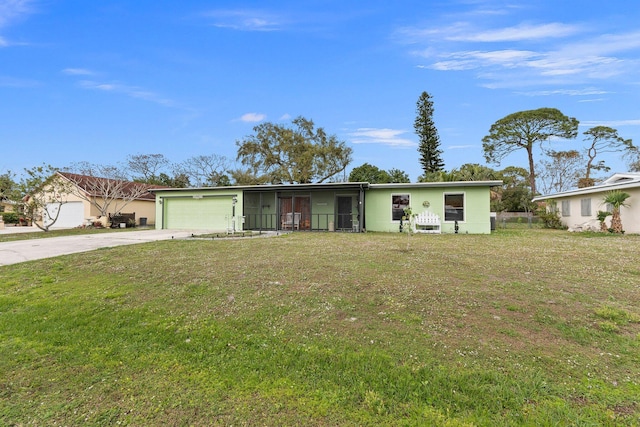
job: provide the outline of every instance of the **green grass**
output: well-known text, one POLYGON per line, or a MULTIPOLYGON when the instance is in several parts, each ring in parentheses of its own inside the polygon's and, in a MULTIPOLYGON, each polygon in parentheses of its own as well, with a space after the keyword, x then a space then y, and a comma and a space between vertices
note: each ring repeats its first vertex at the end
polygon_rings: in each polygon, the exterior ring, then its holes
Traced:
POLYGON ((573 233, 528 230, 501 230, 491 235, 436 235, 299 233, 264 239, 175 240, 115 248, 0 268, 0 425, 294 425, 317 426, 352 425, 390 426, 633 425, 640 424, 640 287, 640 236, 611 236, 596 239, 573 233))

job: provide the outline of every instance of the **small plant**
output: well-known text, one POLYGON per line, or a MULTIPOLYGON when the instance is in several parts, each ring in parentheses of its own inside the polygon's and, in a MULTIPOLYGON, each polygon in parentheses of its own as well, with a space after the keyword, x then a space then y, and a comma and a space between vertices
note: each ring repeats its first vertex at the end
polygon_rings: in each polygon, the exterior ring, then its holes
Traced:
POLYGON ((617 324, 613 322, 609 321, 604 321, 599 323, 599 325, 600 329, 604 332, 613 333, 619 332, 619 328, 617 324))
POLYGON ((409 205, 408 207, 404 208, 404 216, 402 217, 403 223, 402 231, 407 234, 407 252, 409 249, 409 239, 413 231, 413 222, 415 219, 416 214, 413 214, 412 209, 409 205))
POLYGON ((611 215, 611 213, 607 211, 598 211, 597 216, 597 218, 600 224, 600 230, 603 232, 607 232, 608 230, 607 226, 605 221, 607 217, 611 215))
POLYGON ((609 306, 604 306, 595 310, 595 315, 600 318, 605 320, 610 321, 618 325, 624 325, 628 323, 636 323, 640 321, 640 318, 632 313, 630 313, 624 310, 609 306))
POLYGON ((364 403, 363 401, 365 407, 376 415, 383 415, 388 412, 383 399, 377 392, 369 390, 365 394, 364 399, 364 403))

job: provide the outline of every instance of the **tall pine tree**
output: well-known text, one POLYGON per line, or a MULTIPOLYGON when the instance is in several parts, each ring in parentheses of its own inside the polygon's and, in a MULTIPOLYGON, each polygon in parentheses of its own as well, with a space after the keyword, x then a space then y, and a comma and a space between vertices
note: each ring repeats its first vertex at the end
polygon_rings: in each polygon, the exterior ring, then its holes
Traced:
POLYGON ((420 157, 419 161, 424 171, 424 175, 444 170, 444 163, 441 157, 442 151, 440 148, 440 141, 437 130, 433 122, 433 114, 434 110, 433 105, 432 98, 426 91, 421 94, 417 103, 417 115, 414 124, 414 129, 420 140, 418 150, 420 157))

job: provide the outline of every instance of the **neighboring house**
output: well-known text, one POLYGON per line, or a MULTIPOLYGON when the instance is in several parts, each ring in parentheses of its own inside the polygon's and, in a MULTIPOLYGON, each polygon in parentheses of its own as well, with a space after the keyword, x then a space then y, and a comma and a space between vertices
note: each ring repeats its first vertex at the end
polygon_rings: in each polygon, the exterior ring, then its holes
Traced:
MULTIPOLYGON (((620 190, 630 195, 626 202, 630 206, 621 208, 620 212, 624 230, 628 233, 640 233, 640 173, 617 173, 596 186, 582 188, 549 195, 538 196, 532 200, 535 202, 546 202, 548 210, 555 209, 558 213, 563 224, 571 230, 575 231, 584 230, 599 230, 600 226, 597 217, 598 211, 612 211, 611 207, 606 205, 603 200, 609 191, 620 190)), ((606 219, 607 226, 610 226, 611 216, 606 219)))
POLYGON ((14 210, 15 202, 5 198, 0 198, 0 212, 13 212, 14 210))
MULTIPOLYGON (((108 218, 103 217, 95 204, 104 205, 105 200, 112 199, 106 214, 127 213, 135 213, 136 224, 140 225, 141 218, 150 225, 155 223, 155 195, 147 190, 164 188, 166 187, 87 176, 65 172, 57 172, 58 177, 70 183, 70 191, 64 195, 64 203, 59 206, 59 214, 57 220, 51 225, 51 229, 62 228, 72 228, 81 226, 98 220, 107 226, 108 218), (145 192, 139 189, 144 184, 145 192)), ((59 205, 52 204, 51 209, 48 209, 53 218, 59 205)), ((47 215, 43 215, 42 222, 51 221, 47 215)))
POLYGON ((228 231, 251 230, 366 231, 399 232, 405 208, 410 207, 415 214, 427 210, 440 216, 444 233, 454 233, 457 225, 459 233, 491 233, 490 204, 490 188, 501 185, 502 181, 466 181, 462 182, 441 182, 402 184, 371 184, 364 182, 267 185, 180 189, 160 189, 152 190, 156 195, 156 229, 182 229, 228 231))

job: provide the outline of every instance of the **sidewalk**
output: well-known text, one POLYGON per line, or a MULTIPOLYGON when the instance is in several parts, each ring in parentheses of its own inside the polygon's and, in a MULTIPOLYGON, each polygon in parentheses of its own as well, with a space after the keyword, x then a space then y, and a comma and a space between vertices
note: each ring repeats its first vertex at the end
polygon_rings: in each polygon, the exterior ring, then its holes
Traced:
POLYGON ((15 234, 20 233, 37 232, 41 232, 42 230, 35 226, 15 226, 12 224, 5 224, 4 228, 0 228, 0 234, 15 234))

